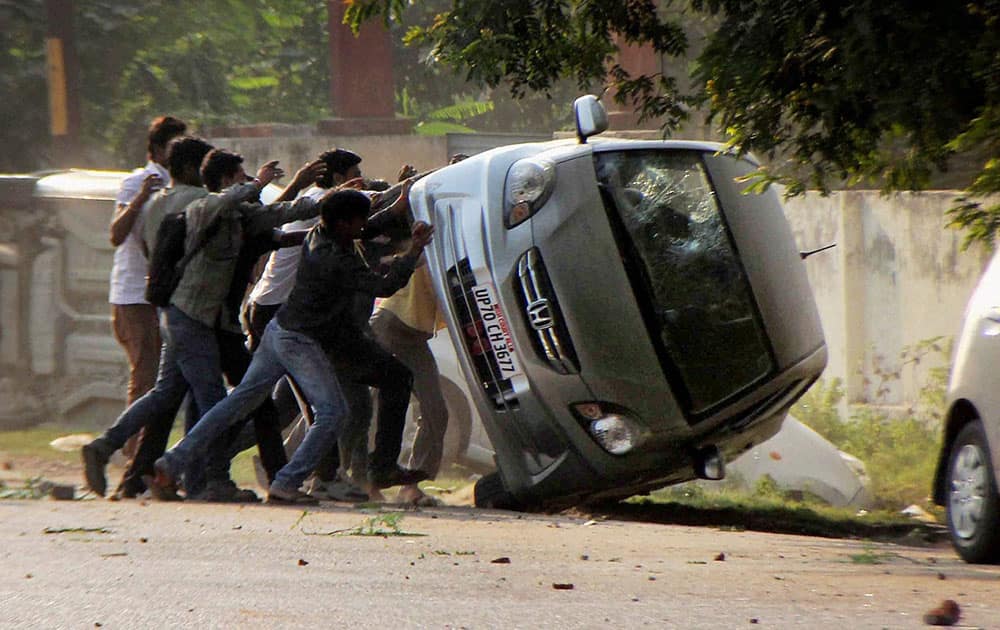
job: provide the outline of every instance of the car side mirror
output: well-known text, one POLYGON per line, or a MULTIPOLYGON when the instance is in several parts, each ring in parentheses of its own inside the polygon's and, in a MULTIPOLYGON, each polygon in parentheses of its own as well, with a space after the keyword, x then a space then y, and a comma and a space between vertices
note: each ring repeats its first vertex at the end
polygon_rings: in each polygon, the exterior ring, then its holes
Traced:
POLYGON ((587 139, 608 129, 608 119, 606 110, 595 95, 585 95, 574 100, 574 113, 578 137, 581 144, 586 143, 587 139))

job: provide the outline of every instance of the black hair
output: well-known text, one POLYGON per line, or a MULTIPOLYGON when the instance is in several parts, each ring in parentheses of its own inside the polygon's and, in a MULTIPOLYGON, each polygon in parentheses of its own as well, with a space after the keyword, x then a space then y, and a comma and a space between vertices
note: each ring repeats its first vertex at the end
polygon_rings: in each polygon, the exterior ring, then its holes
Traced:
POLYGON ((203 185, 211 192, 219 192, 221 188, 221 180, 235 173, 243 162, 243 156, 224 149, 213 149, 205 156, 200 168, 200 172, 203 185))
POLYGON ((359 164, 362 160, 360 156, 353 152, 345 149, 338 148, 323 153, 318 157, 327 165, 327 172, 317 183, 324 188, 329 188, 333 186, 333 174, 336 173, 343 176, 352 166, 359 164))
POLYGON ((351 189, 345 189, 336 192, 326 197, 321 205, 320 212, 323 223, 328 226, 332 226, 334 222, 339 221, 348 222, 357 217, 367 217, 370 210, 371 203, 368 197, 359 191, 351 189))
POLYGON ((205 156, 213 149, 212 145, 200 138, 188 136, 181 136, 170 141, 167 148, 168 152, 168 169, 171 176, 175 180, 183 177, 186 170, 192 166, 197 173, 205 156))
POLYGON ((177 118, 170 116, 160 116, 153 120, 150 125, 148 131, 148 140, 147 149, 149 153, 153 153, 156 147, 166 147, 170 141, 179 136, 183 135, 187 129, 187 124, 177 118))

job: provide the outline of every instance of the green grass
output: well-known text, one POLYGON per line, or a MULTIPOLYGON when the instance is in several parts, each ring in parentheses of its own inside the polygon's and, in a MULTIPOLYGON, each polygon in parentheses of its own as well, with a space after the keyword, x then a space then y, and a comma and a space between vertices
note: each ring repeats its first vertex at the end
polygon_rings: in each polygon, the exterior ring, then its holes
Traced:
POLYGON ((30 429, 11 431, 0 431, 0 456, 4 455, 18 457, 35 457, 49 461, 80 462, 79 453, 58 451, 49 445, 52 440, 67 435, 78 433, 85 433, 89 431, 64 427, 40 426, 30 429))
POLYGON ((901 417, 891 417, 876 406, 855 406, 847 419, 841 418, 837 408, 845 395, 841 383, 836 378, 829 383, 817 382, 793 408, 792 415, 841 449, 863 461, 871 483, 870 489, 877 508, 900 511, 912 503, 931 510, 929 497, 940 446, 943 403, 937 405, 935 392, 944 386, 925 387, 924 396, 934 398, 931 404, 920 405, 901 417))
MULTIPOLYGON (((80 464, 80 456, 78 451, 67 452, 58 450, 50 446, 50 442, 63 436, 86 433, 96 437, 98 433, 88 428, 65 426, 42 425, 29 429, 10 431, 0 431, 0 463, 5 458, 36 458, 45 462, 54 462, 72 464, 80 464)), ((252 487, 256 482, 252 459, 255 450, 251 449, 238 455, 233 461, 231 471, 234 480, 239 484, 252 487)), ((179 421, 170 435, 169 444, 174 444, 184 435, 179 421)), ((110 478, 115 474, 113 470, 109 476, 109 481, 118 482, 110 478)))

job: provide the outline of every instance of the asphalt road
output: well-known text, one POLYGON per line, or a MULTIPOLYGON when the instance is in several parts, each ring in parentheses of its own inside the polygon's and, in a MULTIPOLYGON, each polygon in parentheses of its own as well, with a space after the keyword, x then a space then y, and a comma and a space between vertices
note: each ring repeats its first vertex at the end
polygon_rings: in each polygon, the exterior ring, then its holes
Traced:
POLYGON ((90 501, 0 501, 0 628, 256 628, 359 626, 377 628, 752 628, 923 628, 922 614, 945 598, 955 599, 963 609, 962 625, 1000 628, 1000 567, 965 566, 947 547, 921 548, 888 544, 675 526, 480 511, 470 508, 437 508, 407 513, 395 524, 408 535, 362 536, 352 534, 367 525, 391 531, 391 517, 332 504, 309 511, 280 507, 90 501))

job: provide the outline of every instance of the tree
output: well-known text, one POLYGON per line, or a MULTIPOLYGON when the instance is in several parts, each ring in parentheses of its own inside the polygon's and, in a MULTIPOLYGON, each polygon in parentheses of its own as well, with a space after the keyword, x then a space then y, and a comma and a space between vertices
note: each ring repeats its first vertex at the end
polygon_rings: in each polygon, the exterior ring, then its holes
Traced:
MULTIPOLYGON (((973 200, 1000 191, 1000 103, 1000 0, 924 3, 901 0, 692 0, 685 2, 566 0, 453 0, 450 10, 441 12, 429 27, 409 31, 406 40, 433 46, 434 56, 488 86, 506 85, 515 98, 531 91, 547 91, 559 78, 572 77, 581 87, 600 82, 615 90, 617 101, 634 106, 643 118, 659 120, 667 133, 678 126, 696 104, 707 108, 708 118, 724 130, 737 150, 756 152, 770 161, 757 174, 756 186, 783 183, 790 195, 812 188, 827 192, 833 183, 875 183, 886 190, 916 190, 928 185, 933 174, 946 171, 957 157, 979 161, 978 171, 967 190, 971 194, 952 210, 954 224, 970 228, 970 237, 989 241, 1000 226, 1000 205, 973 200), (716 24, 693 63, 691 90, 684 89, 683 77, 666 74, 631 76, 613 60, 618 41, 650 46, 664 57, 682 59, 689 46, 684 23, 708 18, 716 24)), ((398 20, 409 4, 403 0, 352 0, 347 19, 354 25, 375 17, 398 20)))
MULTIPOLYGON (((327 64, 326 4, 308 0, 221 0, 209 3, 186 0, 92 0, 77 3, 76 25, 81 71, 83 135, 91 148, 91 162, 107 167, 109 153, 114 165, 125 167, 140 161, 145 147, 144 132, 150 118, 163 113, 173 113, 200 127, 211 124, 255 122, 312 122, 326 113, 329 75, 327 64)), ((0 130, 0 142, 23 149, 0 156, 0 170, 26 170, 49 166, 45 56, 45 13, 43 0, 0 0, 0 85, 6 98, 0 99, 0 111, 6 124, 0 130)))

